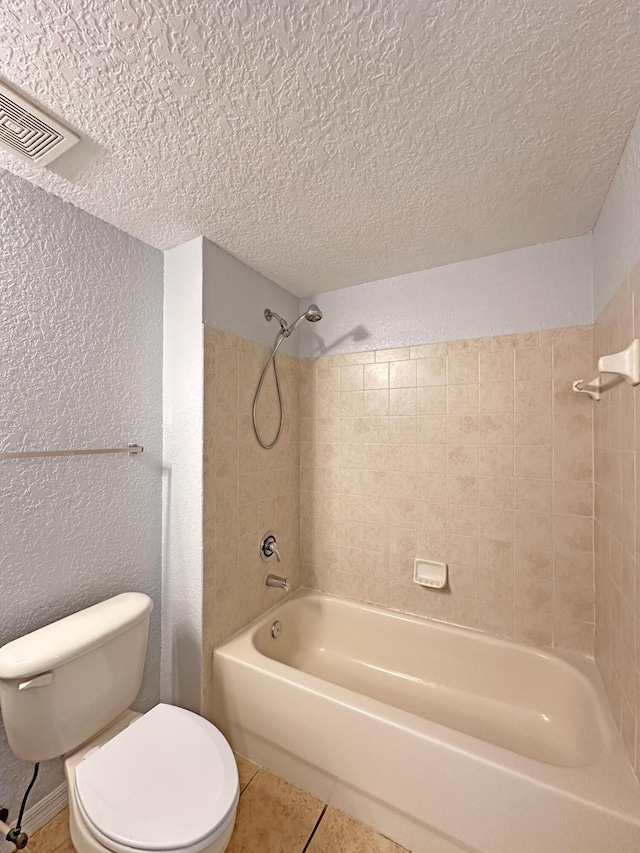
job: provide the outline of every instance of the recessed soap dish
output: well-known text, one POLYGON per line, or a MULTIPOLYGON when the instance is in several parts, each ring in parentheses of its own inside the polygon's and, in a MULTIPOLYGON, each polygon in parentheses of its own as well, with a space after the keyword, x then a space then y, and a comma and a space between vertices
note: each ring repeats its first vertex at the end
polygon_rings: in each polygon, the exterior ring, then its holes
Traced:
POLYGON ((446 563, 419 559, 415 559, 414 564, 414 572, 413 579, 415 583, 425 587, 436 589, 442 589, 446 587, 448 572, 446 563))

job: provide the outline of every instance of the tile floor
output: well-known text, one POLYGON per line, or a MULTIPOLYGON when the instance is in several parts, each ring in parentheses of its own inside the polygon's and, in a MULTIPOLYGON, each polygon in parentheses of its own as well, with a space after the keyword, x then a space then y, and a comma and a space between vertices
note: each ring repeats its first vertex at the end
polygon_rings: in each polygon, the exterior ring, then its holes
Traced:
MULTIPOLYGON (((241 794, 235 828, 227 853, 404 853, 405 849, 362 824, 244 758, 237 755, 241 794)), ((29 853, 75 853, 69 835, 67 810, 65 809, 32 837, 28 846, 29 853)))

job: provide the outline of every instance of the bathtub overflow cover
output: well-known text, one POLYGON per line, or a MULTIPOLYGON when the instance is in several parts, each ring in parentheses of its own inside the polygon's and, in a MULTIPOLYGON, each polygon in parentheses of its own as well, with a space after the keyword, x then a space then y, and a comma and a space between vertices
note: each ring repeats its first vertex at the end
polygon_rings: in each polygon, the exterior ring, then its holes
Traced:
POLYGON ((276 620, 271 627, 271 634, 273 638, 279 638, 282 632, 282 626, 281 622, 276 620))

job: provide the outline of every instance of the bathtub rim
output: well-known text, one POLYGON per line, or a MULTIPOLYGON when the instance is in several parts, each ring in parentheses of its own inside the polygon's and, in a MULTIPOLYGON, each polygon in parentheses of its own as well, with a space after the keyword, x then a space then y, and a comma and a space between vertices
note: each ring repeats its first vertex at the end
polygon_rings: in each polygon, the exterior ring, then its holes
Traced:
MULTIPOLYGON (((490 646, 505 646, 527 652, 527 654, 543 659, 554 660, 577 671, 583 684, 591 688, 596 688, 591 677, 592 671, 590 664, 595 664, 594 656, 497 635, 478 628, 451 623, 431 617, 394 610, 384 606, 343 597, 306 588, 300 587, 294 592, 216 646, 218 648, 253 627, 252 638, 258 629, 267 624, 273 611, 282 610, 285 606, 306 598, 311 598, 337 602, 376 613, 380 613, 393 620, 409 622, 413 624, 425 625, 444 634, 465 635, 471 634, 482 639, 483 643, 490 646)), ((258 654, 263 654, 253 643, 258 654)), ((278 662, 268 655, 263 655, 273 661, 278 662)))
POLYGON ((524 640, 518 640, 486 631, 480 628, 452 623, 436 618, 393 609, 387 606, 319 591, 308 587, 300 586, 253 619, 216 644, 212 650, 212 654, 226 644, 249 632, 249 629, 256 629, 267 623, 274 612, 305 598, 316 598, 332 601, 336 601, 374 612, 382 613, 390 617, 409 621, 418 624, 426 624, 435 628, 465 634, 470 633, 496 645, 504 644, 529 651, 541 657, 555 657, 578 670, 591 683, 591 664, 598 666, 593 655, 524 640))

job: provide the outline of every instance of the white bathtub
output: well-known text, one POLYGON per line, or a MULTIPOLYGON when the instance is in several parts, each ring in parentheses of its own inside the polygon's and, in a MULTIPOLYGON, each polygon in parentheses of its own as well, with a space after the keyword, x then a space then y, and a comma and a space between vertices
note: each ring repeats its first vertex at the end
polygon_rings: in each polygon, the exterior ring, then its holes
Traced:
POLYGON ((471 631, 309 591, 301 590, 214 651, 214 720, 239 752, 378 829, 416 853, 452 853, 463 849, 491 853, 630 853, 640 851, 640 792, 606 702, 594 662, 579 656, 542 650, 471 631), (270 629, 277 619, 282 625, 281 635, 274 640, 270 629))

